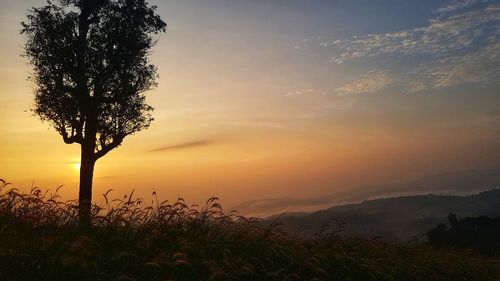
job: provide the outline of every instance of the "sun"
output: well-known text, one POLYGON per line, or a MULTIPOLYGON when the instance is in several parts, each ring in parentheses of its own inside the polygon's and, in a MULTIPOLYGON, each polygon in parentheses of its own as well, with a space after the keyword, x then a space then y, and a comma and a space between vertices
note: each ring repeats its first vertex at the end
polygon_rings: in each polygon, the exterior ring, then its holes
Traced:
POLYGON ((79 163, 73 163, 72 166, 74 170, 79 171, 80 169, 81 164, 79 163))

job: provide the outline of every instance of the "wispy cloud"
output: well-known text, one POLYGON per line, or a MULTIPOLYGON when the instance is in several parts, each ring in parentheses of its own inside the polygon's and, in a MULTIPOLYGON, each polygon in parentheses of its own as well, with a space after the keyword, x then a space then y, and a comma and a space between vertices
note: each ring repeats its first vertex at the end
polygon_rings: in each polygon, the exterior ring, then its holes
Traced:
POLYGON ((469 0, 467 1, 454 1, 442 8, 437 10, 438 16, 430 20, 426 26, 394 32, 356 36, 349 39, 326 41, 319 43, 322 47, 331 49, 335 54, 331 58, 331 62, 339 64, 361 59, 366 60, 378 57, 387 56, 396 60, 405 58, 404 65, 399 64, 397 70, 387 69, 383 72, 367 73, 358 80, 347 84, 337 89, 336 92, 342 94, 372 93, 380 90, 392 83, 404 83, 403 88, 412 93, 430 89, 449 87, 462 83, 485 83, 500 78, 500 3, 494 3, 484 0, 469 0))
POLYGON ((205 139, 204 140, 200 140, 188 142, 172 145, 165 146, 150 150, 147 152, 158 152, 169 151, 174 150, 191 148, 196 147, 211 145, 213 144, 213 140, 205 139))
POLYGON ((299 90, 287 92, 284 96, 298 96, 311 94, 315 92, 315 90, 313 89, 299 89, 299 90))
POLYGON ((411 66, 405 71, 398 73, 394 71, 384 70, 370 71, 364 74, 358 79, 348 83, 334 90, 337 95, 361 94, 368 94, 378 92, 392 86, 401 86, 406 93, 413 94, 428 90, 432 90, 441 89, 458 85, 464 83, 472 83, 484 85, 488 85, 497 82, 500 77, 500 42, 463 55, 459 55, 440 58, 433 61, 427 61, 411 66))
POLYGON ((473 5, 483 2, 487 2, 489 0, 454 0, 446 6, 438 9, 437 10, 438 13, 446 13, 453 12, 457 10, 472 6, 473 5))
POLYGON ((499 79, 500 75, 500 43, 485 47, 477 51, 461 56, 455 56, 439 59, 431 63, 423 64, 417 66, 406 74, 406 80, 410 82, 406 84, 408 92, 413 93, 419 92, 423 90, 444 88, 464 83, 475 83, 486 84, 493 83, 499 79))
POLYGON ((333 91, 338 95, 366 94, 371 93, 377 92, 388 86, 391 83, 392 79, 385 71, 374 70, 376 71, 370 71, 363 75, 358 79, 342 86, 333 91))
POLYGON ((347 60, 358 58, 378 56, 385 54, 397 54, 410 55, 429 54, 439 56, 445 56, 453 52, 465 49, 481 42, 491 44, 500 38, 500 28, 491 25, 500 21, 500 4, 490 4, 477 9, 459 12, 460 13, 447 14, 430 20, 427 26, 402 31, 379 34, 370 34, 343 40, 337 40, 330 42, 322 42, 321 45, 325 47, 332 47, 341 53, 331 58, 332 62, 341 63, 347 60))

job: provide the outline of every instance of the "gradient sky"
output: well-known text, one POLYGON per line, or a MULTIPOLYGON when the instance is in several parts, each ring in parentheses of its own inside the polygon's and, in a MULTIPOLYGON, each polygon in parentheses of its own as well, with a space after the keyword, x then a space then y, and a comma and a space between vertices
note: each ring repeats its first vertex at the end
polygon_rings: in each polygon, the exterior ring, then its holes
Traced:
MULTIPOLYGON (((94 201, 100 201, 102 194, 111 187, 118 196, 133 190, 147 198, 154 189, 163 198, 173 199, 180 195, 190 202, 199 202, 211 196, 220 196, 224 205, 231 206, 247 200, 284 197, 307 198, 410 180, 450 171, 492 169, 500 168, 500 1, 474 0, 455 1, 345 0, 158 0, 153 2, 168 25, 168 32, 160 37, 151 59, 159 68, 159 86, 149 94, 148 102, 155 107, 155 120, 151 127, 125 139, 123 145, 98 161, 94 176, 94 201)), ((30 68, 21 56, 24 38, 18 33, 28 8, 42 6, 44 1, 1 0, 0 9, 0 177, 28 189, 32 184, 51 189, 63 184, 62 194, 67 198, 77 197, 79 145, 66 145, 55 131, 30 113, 33 101, 33 84, 27 80, 30 68)))

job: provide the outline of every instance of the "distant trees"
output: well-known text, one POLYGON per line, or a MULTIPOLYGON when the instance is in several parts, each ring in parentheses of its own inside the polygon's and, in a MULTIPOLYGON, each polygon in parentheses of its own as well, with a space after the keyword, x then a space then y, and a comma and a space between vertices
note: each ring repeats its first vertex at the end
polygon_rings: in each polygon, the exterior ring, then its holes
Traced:
POLYGON ((151 115, 153 108, 145 103, 144 93, 156 85, 157 70, 148 59, 150 50, 156 43, 153 35, 166 31, 166 24, 156 12, 156 6, 150 6, 145 0, 62 0, 55 2, 48 2, 45 6, 29 10, 21 31, 27 38, 24 48, 25 54, 33 68, 32 80, 36 84, 34 113, 53 126, 67 144, 78 143, 81 147, 80 189, 79 198, 79 216, 81 224, 89 224, 90 220, 93 172, 96 161, 121 144, 125 137, 148 127, 153 119, 151 115))
POLYGON ((440 247, 449 247, 461 249, 472 249, 485 256, 492 257, 500 257, 500 218, 490 218, 486 216, 474 217, 476 218, 469 217, 460 219, 454 214, 448 215, 449 227, 443 223, 426 233, 429 243, 432 245, 440 247))

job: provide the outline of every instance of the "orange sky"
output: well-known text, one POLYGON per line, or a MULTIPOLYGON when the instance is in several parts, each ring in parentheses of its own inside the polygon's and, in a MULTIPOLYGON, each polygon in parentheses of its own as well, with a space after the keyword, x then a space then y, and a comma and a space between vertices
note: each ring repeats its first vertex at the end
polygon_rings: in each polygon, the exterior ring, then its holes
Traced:
MULTIPOLYGON (((408 93, 386 83, 404 79, 381 72, 360 72, 361 66, 370 70, 381 66, 363 62, 335 64, 331 62, 331 55, 310 46, 307 39, 328 32, 340 38, 349 38, 347 34, 362 34, 364 29, 338 31, 328 23, 320 21, 308 28, 307 11, 302 13, 295 7, 255 6, 255 12, 263 8, 270 17, 263 20, 245 16, 246 4, 220 6, 221 0, 211 3, 196 1, 172 1, 168 3, 158 2, 159 12, 169 24, 168 33, 161 37, 152 57, 159 70, 159 87, 150 93, 148 101, 155 109, 155 121, 149 129, 126 138, 123 145, 97 162, 94 180, 94 200, 100 200, 100 195, 111 187, 117 196, 135 189, 137 194, 146 197, 155 189, 161 197, 173 199, 180 195, 192 202, 199 202, 211 196, 220 196, 224 205, 231 206, 246 200, 281 197, 307 198, 384 183, 401 182, 447 171, 498 168, 500 152, 500 101, 497 90, 499 85, 495 75, 487 84, 459 76, 466 82, 428 89, 418 93, 408 93), (297 20, 301 25, 296 33, 292 31, 297 20)), ((49 189, 65 184, 62 192, 66 199, 77 197, 79 145, 66 145, 55 131, 29 112, 32 102, 32 83, 26 80, 30 69, 21 54, 23 38, 18 34, 20 21, 29 7, 42 5, 43 1, 19 1, 8 0, 1 3, 0 39, 2 43, 0 54, 0 177, 27 189, 33 184, 49 189)), ((430 24, 425 18, 416 26, 430 24)))

